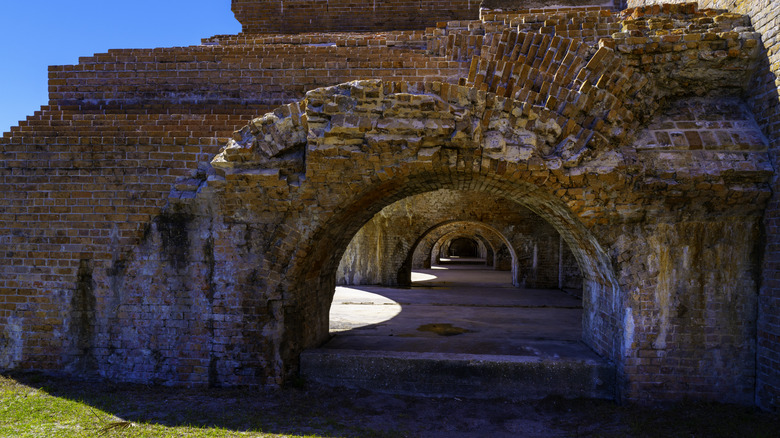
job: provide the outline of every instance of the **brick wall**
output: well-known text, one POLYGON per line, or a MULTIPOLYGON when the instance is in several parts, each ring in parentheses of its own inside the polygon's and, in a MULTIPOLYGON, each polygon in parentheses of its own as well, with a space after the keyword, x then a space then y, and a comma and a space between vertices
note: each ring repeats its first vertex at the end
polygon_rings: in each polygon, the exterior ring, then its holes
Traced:
POLYGON ((582 275, 579 269, 577 261, 567 244, 561 239, 560 245, 561 247, 560 253, 561 257, 560 264, 561 267, 559 287, 576 296, 581 297, 582 293, 583 283, 582 275))
MULTIPOLYGON (((81 58, 78 65, 49 67, 50 103, 0 137, 4 160, 0 166, 0 187, 5 204, 0 216, 0 328, 0 344, 27 345, 0 358, 0 367, 18 366, 53 370, 83 362, 80 350, 97 327, 117 325, 117 321, 90 321, 86 318, 106 303, 88 301, 89 291, 117 287, 117 280, 107 280, 107 272, 119 272, 123 262, 148 232, 165 206, 181 197, 191 197, 208 175, 204 167, 241 125, 279 105, 300 100, 309 89, 374 75, 419 82, 459 75, 465 63, 430 57, 424 54, 423 32, 392 32, 380 35, 317 35, 262 37, 222 36, 209 39, 202 46, 162 49, 123 49, 81 58)), ((128 327, 145 318, 143 312, 133 315, 128 327)), ((144 375, 126 370, 128 378, 144 380, 144 375)), ((192 275, 181 275, 182 284, 191 281, 192 275)))
POLYGON ((260 110, 257 116, 278 106, 302 99, 306 91, 323 86, 369 77, 390 78, 416 83, 431 79, 454 80, 467 65, 441 57, 429 57, 422 48, 410 48, 414 39, 422 39, 422 33, 399 33, 379 38, 362 38, 358 35, 314 35, 272 39, 258 38, 214 38, 206 45, 190 47, 146 50, 112 50, 107 53, 81 58, 78 65, 51 67, 49 77, 50 103, 60 105, 167 105, 173 102, 195 105, 252 105, 260 110))
POLYGON ((350 0, 233 0, 232 9, 242 28, 244 33, 291 33, 329 31, 365 31, 423 29, 442 21, 474 19, 478 17, 480 0, 374 0, 358 2, 350 0))
MULTIPOLYGON (((425 31, 331 34, 217 36, 196 47, 147 50, 118 50, 83 59, 79 65, 51 68, 51 104, 3 137, 2 191, 6 208, 0 214, 3 249, 0 277, 0 367, 96 369, 106 377, 146 382, 252 384, 277 383, 294 371, 297 353, 327 337, 327 311, 339 260, 332 258, 373 215, 396 200, 441 188, 475 190, 521 203, 551 223, 575 253, 583 274, 585 343, 617 363, 627 398, 652 400, 691 397, 744 402, 753 398, 758 367, 759 402, 771 406, 777 390, 776 306, 772 220, 767 220, 768 246, 760 307, 755 303, 758 220, 766 199, 769 173, 762 135, 754 135, 756 120, 776 149, 776 90, 768 59, 751 87, 747 87, 758 45, 743 16, 682 6, 671 17, 642 21, 643 11, 619 16, 600 8, 484 12, 482 20, 449 22, 425 31), (370 76, 386 80, 312 90, 305 103, 285 105, 261 120, 246 123, 272 106, 298 101, 312 88, 370 76), (759 89, 750 103, 757 120, 735 99, 759 89), (760 308, 758 363, 753 345, 756 307, 760 308), (212 166, 204 164, 244 124, 212 166)), ((756 25, 771 28, 762 11, 753 14, 756 25)))
MULTIPOLYGON (((764 224, 766 243, 758 310, 757 403, 767 408, 780 406, 780 310, 780 234, 780 184, 776 179, 773 185, 774 195, 766 213, 764 224)), ((700 0, 697 5, 701 8, 720 8, 750 16, 753 27, 762 34, 762 41, 765 54, 752 80, 748 101, 759 125, 769 140, 775 168, 778 169, 780 153, 780 102, 778 98, 780 87, 780 3, 774 0, 700 0)), ((637 7, 658 3, 648 0, 628 0, 628 7, 637 7)), ((671 1, 670 3, 684 3, 681 1, 671 1)))
POLYGON ((29 349, 0 363, 1 368, 35 357, 35 367, 41 369, 60 369, 64 355, 78 353, 78 336, 69 337, 67 327, 75 327, 79 318, 89 313, 88 303, 78 298, 79 293, 94 287, 93 276, 108 269, 140 240, 154 217, 159 215, 175 182, 184 176, 197 173, 199 164, 215 154, 236 128, 250 120, 258 109, 250 107, 199 109, 168 107, 166 113, 144 108, 84 111, 74 107, 47 106, 0 139, 4 151, 0 187, 4 200, 0 221, 3 249, 0 254, 0 325, 22 325, 29 349), (70 314, 71 304, 76 310, 70 314))
POLYGON ((565 7, 585 7, 590 6, 613 7, 616 9, 622 9, 625 4, 625 0, 558 0, 554 1, 544 0, 482 0, 481 7, 485 9, 517 10, 522 9, 547 9, 565 7))

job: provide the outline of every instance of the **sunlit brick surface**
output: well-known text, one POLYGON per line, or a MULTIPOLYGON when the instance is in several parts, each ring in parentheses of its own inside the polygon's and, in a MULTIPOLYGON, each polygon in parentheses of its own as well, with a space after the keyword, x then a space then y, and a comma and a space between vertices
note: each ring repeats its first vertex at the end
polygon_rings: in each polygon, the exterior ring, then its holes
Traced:
MULTIPOLYGON (((408 27, 389 21, 360 28, 340 26, 282 30, 255 23, 250 10, 263 2, 233 2, 245 33, 210 37, 201 46, 144 50, 114 50, 50 69, 50 103, 2 136, 0 235, 0 368, 59 370, 129 381, 181 385, 277 385, 296 373, 299 353, 328 337, 328 311, 343 254, 354 254, 349 241, 383 209, 408 203, 422 220, 425 214, 415 202, 444 188, 474 207, 450 218, 463 224, 439 233, 473 233, 469 220, 501 232, 484 242, 512 241, 525 232, 551 250, 537 261, 567 259, 570 280, 582 285, 584 343, 616 364, 621 398, 644 401, 691 398, 777 405, 778 373, 777 203, 771 192, 777 145, 777 6, 757 0, 738 3, 732 11, 708 9, 719 4, 682 4, 613 11, 614 5, 503 9, 451 6, 464 15, 408 27), (503 224, 478 213, 482 208, 507 213, 503 224), (508 231, 520 216, 540 227, 508 231)), ((401 250, 379 268, 378 278, 388 278, 414 261, 413 244, 445 216, 439 213, 404 229, 384 228, 401 250)))

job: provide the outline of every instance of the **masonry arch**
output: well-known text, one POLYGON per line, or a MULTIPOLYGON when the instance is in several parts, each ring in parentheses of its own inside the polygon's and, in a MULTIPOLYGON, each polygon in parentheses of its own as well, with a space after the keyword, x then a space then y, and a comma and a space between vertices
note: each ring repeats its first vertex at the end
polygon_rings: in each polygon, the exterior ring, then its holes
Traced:
POLYGON ((451 257, 468 258, 477 258, 481 256, 484 258, 484 252, 479 251, 481 248, 479 244, 480 240, 466 235, 461 235, 459 236, 454 236, 447 239, 444 243, 444 247, 446 255, 451 257))
MULTIPOLYGON (((543 239, 539 236, 555 235, 556 247, 559 239, 556 231, 540 217, 524 207, 497 195, 483 192, 460 190, 441 189, 407 197, 384 208, 367 222, 351 240, 340 262, 337 273, 337 285, 379 285, 391 287, 399 286, 406 287, 410 285, 410 267, 408 258, 421 236, 430 236, 429 232, 442 224, 454 223, 448 231, 461 230, 464 237, 472 237, 471 224, 481 223, 490 225, 496 230, 506 235, 512 246, 526 250, 533 241, 543 239)), ((512 257, 499 237, 493 237, 495 250, 503 254, 504 270, 511 270, 512 257)), ((491 252, 491 266, 494 250, 488 246, 484 250, 491 252)), ((488 230, 484 233, 492 235, 497 234, 488 230)))
POLYGON ((622 298, 610 258, 596 236, 610 234, 601 225, 608 224, 615 213, 602 199, 587 193, 596 187, 616 193, 628 193, 632 180, 624 175, 623 160, 618 151, 610 150, 609 138, 578 127, 577 122, 527 102, 503 98, 472 88, 427 82, 411 92, 408 84, 377 81, 358 81, 310 91, 305 102, 288 105, 245 126, 211 163, 216 169, 223 169, 235 200, 227 206, 242 220, 251 219, 270 232, 262 254, 262 272, 267 274, 263 288, 269 294, 277 333, 268 342, 273 343, 275 375, 293 376, 301 350, 322 344, 328 337, 328 315, 335 289, 337 268, 347 246, 359 229, 384 207, 411 196, 444 189, 487 193, 505 198, 530 210, 554 228, 572 251, 583 277, 583 340, 597 352, 611 359, 617 357, 631 337, 621 343, 622 298), (259 210, 244 207, 246 197, 256 197, 259 210))
POLYGON ((461 232, 454 232, 441 237, 435 244, 439 250, 435 252, 439 259, 452 257, 459 258, 474 258, 485 257, 486 250, 484 242, 479 236, 461 232))
POLYGON ((447 255, 452 257, 475 258, 482 256, 484 259, 484 251, 479 251, 485 248, 480 246, 479 239, 474 239, 468 236, 459 236, 453 238, 446 243, 447 251, 447 255))
MULTIPOLYGON (((509 269, 513 271, 512 281, 516 286, 514 273, 517 263, 517 256, 515 250, 507 238, 499 231, 487 224, 470 221, 445 221, 434 226, 420 235, 407 254, 406 259, 399 270, 399 284, 411 284, 411 270, 415 268, 424 269, 430 269, 431 265, 435 263, 437 245, 444 239, 467 236, 477 237, 485 245, 488 256, 494 257, 504 246, 510 256, 509 269)), ((489 264, 494 265, 495 261, 489 264)))
MULTIPOLYGON (((294 373, 297 356, 303 349, 317 346, 328 339, 328 314, 335 289, 335 272, 342 254, 354 234, 375 214, 384 207, 407 196, 443 188, 489 192, 498 194, 530 209, 554 226, 572 249, 583 275, 584 341, 597 352, 609 358, 616 355, 619 317, 615 312, 619 298, 618 287, 608 257, 599 245, 596 238, 568 208, 545 189, 527 182, 531 179, 529 173, 509 180, 501 175, 468 172, 447 166, 413 173, 409 165, 400 164, 383 171, 396 176, 366 188, 359 193, 338 202, 332 214, 322 216, 316 228, 311 233, 299 234, 295 228, 285 228, 287 236, 279 236, 280 240, 287 241, 294 240, 299 246, 293 254, 280 286, 284 291, 284 338, 281 342, 281 356, 288 374, 294 373)), ((277 248, 287 247, 284 243, 277 248)))

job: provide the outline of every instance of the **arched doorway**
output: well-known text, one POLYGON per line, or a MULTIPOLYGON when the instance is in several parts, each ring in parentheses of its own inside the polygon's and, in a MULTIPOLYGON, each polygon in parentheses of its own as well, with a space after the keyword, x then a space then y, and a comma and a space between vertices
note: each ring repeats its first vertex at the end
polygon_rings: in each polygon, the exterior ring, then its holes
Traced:
POLYGON ((560 343, 570 348, 582 339, 582 301, 557 289, 559 272, 559 234, 539 217, 518 204, 501 197, 473 191, 438 190, 408 197, 382 209, 353 238, 339 266, 339 275, 346 275, 345 264, 356 267, 355 258, 370 259, 361 272, 350 272, 349 282, 340 278, 330 313, 330 331, 334 337, 325 347, 334 349, 464 353, 527 356, 531 350, 540 355, 551 353, 560 343), (399 271, 397 283, 383 282, 383 275, 373 276, 370 268, 393 272, 399 261, 398 248, 408 251, 399 271), (526 286, 529 279, 546 276, 557 281, 551 284, 526 286), (538 248, 549 241, 555 242, 544 252, 538 248), (489 250, 492 257, 490 265, 485 261, 489 250), (457 220, 474 216, 483 220, 457 220), (553 272, 536 274, 547 269, 553 272))
POLYGON ((571 394, 586 394, 593 397, 614 397, 615 369, 594 353, 586 339, 595 333, 582 330, 589 325, 587 298, 580 300, 560 291, 534 290, 520 296, 516 293, 519 289, 508 283, 498 287, 493 284, 480 284, 478 289, 464 290, 462 284, 438 285, 412 285, 411 289, 395 288, 390 292, 385 286, 362 286, 354 288, 371 294, 380 301, 374 301, 366 295, 347 297, 364 310, 374 307, 389 311, 383 318, 358 328, 344 326, 352 335, 341 332, 326 344, 303 354, 302 371, 307 378, 326 383, 355 385, 375 389, 387 388, 392 392, 412 391, 434 395, 447 394, 451 385, 432 383, 458 376, 458 387, 472 394, 479 394, 474 382, 494 382, 483 374, 489 370, 481 366, 456 372, 471 361, 490 357, 509 367, 510 382, 486 384, 503 394, 523 394, 534 397, 551 390, 571 394), (552 370, 569 370, 546 381, 544 388, 538 385, 545 380, 536 372, 548 373, 552 370), (556 366, 528 369, 527 361, 555 362, 556 366), (420 365, 440 360, 448 361, 454 369, 439 364, 420 365), (362 371, 357 375, 345 372, 353 367, 362 371), (420 389, 419 379, 426 381, 426 389, 420 389), (564 374, 582 376, 563 379, 564 374), (439 371, 449 369, 443 377, 439 371), (464 361, 450 357, 470 358, 464 361))
MULTIPOLYGON (((497 192, 504 197, 526 208, 532 207, 550 226, 560 231, 561 238, 572 247, 574 257, 577 261, 583 276, 583 310, 581 320, 582 327, 590 327, 600 316, 592 311, 595 303, 590 299, 603 291, 605 278, 611 286, 610 273, 603 271, 608 266, 594 245, 595 239, 585 237, 587 232, 573 218, 562 213, 566 209, 549 209, 550 204, 555 205, 553 200, 548 198, 542 203, 539 198, 545 195, 537 193, 529 197, 529 190, 514 190, 505 182, 497 182, 482 176, 477 177, 466 185, 455 184, 448 178, 432 182, 426 174, 425 190, 419 190, 420 193, 427 193, 442 188, 450 190, 464 190, 481 193, 484 186, 490 187, 491 194, 497 192), (500 191, 495 187, 501 187, 500 191)), ((314 252, 306 251, 311 256, 319 254, 323 257, 320 262, 313 265, 319 268, 321 274, 325 272, 325 262, 330 266, 328 275, 313 276, 310 269, 307 279, 307 295, 313 298, 318 295, 312 293, 312 285, 320 284, 322 292, 335 290, 335 276, 339 260, 336 256, 343 255, 349 243, 344 235, 351 237, 358 233, 361 226, 368 222, 370 218, 364 219, 360 222, 343 217, 331 223, 334 228, 327 232, 330 240, 339 235, 341 251, 333 251, 334 246, 315 245, 314 252)), ((387 199, 395 202, 396 197, 402 199, 419 194, 400 187, 396 196, 389 196, 373 207, 374 214, 391 203, 387 199)), ((611 339, 611 334, 587 329, 581 333, 583 341, 592 348, 596 344, 591 342, 594 338, 605 334, 611 339)), ((331 292, 326 295, 321 295, 321 309, 330 309, 330 304, 333 296, 331 292)), ((330 337, 321 329, 319 340, 308 344, 312 347, 320 345, 330 337)), ((345 209, 344 214, 371 211, 363 206, 345 209)), ((327 322, 328 318, 320 312, 322 322, 327 322)), ((610 294, 614 293, 614 285, 609 287, 610 294)), ((323 242, 314 238, 311 242, 323 242)))
POLYGON ((421 234, 408 252, 407 258, 399 271, 399 284, 410 285, 411 281, 410 273, 412 269, 429 269, 441 263, 442 251, 442 244, 460 237, 473 238, 484 248, 484 263, 479 259, 476 264, 483 264, 491 269, 506 271, 512 271, 508 282, 515 285, 519 285, 517 280, 518 264, 519 259, 513 246, 505 235, 491 225, 475 221, 459 221, 455 220, 442 222, 433 226, 421 234))
MULTIPOLYGON (((583 300, 578 303, 577 307, 581 307, 581 309, 568 309, 579 312, 576 317, 569 319, 567 323, 562 324, 562 319, 543 314, 543 312, 537 314, 539 320, 551 322, 558 326, 564 326, 572 331, 568 332, 567 336, 573 334, 573 336, 562 340, 567 342, 569 346, 577 345, 581 346, 579 352, 590 355, 588 361, 577 360, 577 363, 589 363, 597 360, 590 349, 594 347, 588 341, 595 335, 600 335, 601 333, 591 330, 583 330, 582 327, 589 327, 593 322, 592 314, 589 315, 590 311, 589 307, 593 308, 593 302, 589 300, 595 288, 602 286, 593 282, 594 274, 601 272, 595 268, 598 262, 597 258, 588 256, 585 260, 586 269, 582 269, 584 281, 583 291, 585 291, 583 300)), ((411 327, 416 335, 419 332, 425 335, 438 338, 436 344, 440 346, 455 343, 459 336, 466 336, 469 334, 464 331, 473 330, 456 322, 442 321, 432 321, 425 324, 417 324, 411 327), (427 325, 432 330, 437 330, 442 333, 420 331, 420 329, 427 325), (450 335, 450 330, 454 330, 456 333, 460 332, 464 334, 450 335), (443 325, 437 325, 439 322, 443 322, 443 325)), ((582 260, 582 256, 593 249, 588 248, 595 240, 581 240, 579 234, 582 230, 575 225, 572 229, 553 226, 547 217, 554 219, 556 224, 562 224, 566 225, 565 216, 563 218, 557 217, 544 210, 541 209, 537 210, 548 217, 537 215, 555 230, 561 229, 563 232, 558 234, 565 240, 567 245, 572 241, 577 243, 584 242, 584 245, 577 247, 577 254, 575 257, 578 261, 582 260)), ((549 357, 566 356, 562 352, 567 351, 571 352, 572 350, 561 349, 556 352, 555 349, 550 349, 543 344, 550 342, 552 339, 543 339, 536 343, 521 345, 509 343, 505 344, 516 349, 513 351, 523 351, 529 354, 532 352, 544 354, 549 357)), ((396 339, 417 341, 419 339, 413 339, 404 335, 408 335, 408 333, 399 333, 397 337, 395 333, 381 333, 382 328, 375 324, 371 329, 376 329, 376 335, 373 339, 374 345, 384 345, 386 349, 389 344, 397 345, 400 343, 396 339), (396 342, 387 342, 391 340, 396 342)), ((335 291, 336 276, 335 276, 338 265, 338 261, 334 260, 337 255, 344 254, 349 243, 344 239, 341 244, 344 249, 340 252, 333 252, 323 253, 332 265, 330 269, 332 269, 330 277, 331 281, 326 287, 331 291, 335 291)), ((395 306, 398 311, 398 315, 412 315, 408 312, 410 309, 404 305, 410 302, 409 296, 401 296, 400 299, 394 299, 391 296, 392 302, 387 302, 386 306, 391 307, 395 306)), ((443 188, 447 190, 464 190, 464 189, 445 180, 439 183, 445 187, 436 187, 432 182, 428 182, 425 186, 428 190, 423 190, 420 194, 430 193, 443 188), (434 191, 430 189, 433 184, 434 191)), ((531 330, 526 332, 523 335, 529 338, 536 336, 539 330, 534 324, 517 324, 518 320, 523 318, 515 318, 514 322, 509 323, 510 326, 528 328, 531 330)), ((514 196, 512 202, 523 208, 527 208, 529 198, 526 190, 523 197, 518 196, 514 196), (524 199, 525 203, 518 202, 514 199, 524 199)), ((612 373, 613 378, 607 379, 597 379, 597 381, 608 382, 614 381, 614 369, 611 371, 602 371, 610 367, 602 368, 596 373, 600 375, 604 373, 612 373)), ((504 186, 506 189, 498 193, 505 199, 512 199, 508 196, 512 196, 511 191, 503 183, 499 183, 499 186, 504 186)), ((465 190, 471 192, 484 195, 484 191, 478 190, 478 186, 466 186, 465 190)), ((325 341, 329 339, 330 332, 327 336, 323 337, 320 341, 310 344, 310 347, 318 347, 325 341)), ((408 194, 408 191, 401 190, 400 192, 408 195, 403 197, 399 201, 416 195, 419 193, 408 194)), ((360 227, 357 227, 347 235, 352 237, 359 233, 360 227)), ((499 348, 495 349, 482 350, 488 355, 490 351, 500 353, 504 351, 499 348)), ((311 285, 315 283, 316 277, 309 277, 309 291, 311 291, 311 285)), ((493 184, 493 181, 482 179, 485 177, 479 177, 482 183, 493 184)), ((330 369, 321 364, 315 367, 319 369, 330 369)), ((399 318, 396 314, 390 317, 394 322, 399 318)), ((424 342, 418 342, 414 348, 424 348, 420 345, 424 342)), ((343 226, 346 222, 337 221, 333 223, 343 226)), ((411 245, 404 247, 407 252, 411 249, 411 245)), ((386 238, 381 241, 385 244, 389 242, 386 238)), ((469 306, 463 306, 466 308, 475 303, 465 303, 469 306)), ((379 293, 378 295, 388 298, 385 294, 379 293)), ((327 303, 329 311, 332 301, 327 303)), ((503 319, 510 320, 514 317, 510 316, 503 319)), ((381 203, 383 208, 390 204, 381 203)), ((370 219, 366 219, 363 224, 368 223, 370 219)), ((352 213, 359 209, 350 209, 352 213)), ((375 215, 382 209, 376 209, 375 215)), ((327 297, 332 300, 333 294, 327 297)), ((499 344, 494 342, 493 347, 499 344)), ((576 300, 569 296, 568 299, 576 300)), ((498 307, 503 306, 499 302, 498 307)), ((375 293, 378 291, 370 291, 369 292, 375 293)), ((491 193, 495 193, 495 188, 491 193)), ((324 320, 329 322, 329 318, 324 320)), ((307 354, 307 358, 312 356, 307 354)), ((326 249, 323 245, 322 250, 326 249)), ((310 364, 309 362, 308 369, 310 369, 310 364)), ((360 211, 366 211, 361 208, 360 211)), ((432 303, 436 305, 441 303, 432 303)), ((561 307, 570 307, 566 305, 561 307)), ((322 351, 322 348, 316 351, 322 351)), ((353 221, 353 225, 357 225, 353 221)), ((378 350, 370 350, 375 352, 378 350)), ((478 352, 478 350, 471 350, 478 352)))
POLYGON ((463 259, 474 258, 480 258, 484 259, 484 254, 480 254, 479 250, 480 248, 476 240, 472 239, 473 238, 462 236, 464 237, 455 237, 447 242, 445 252, 449 258, 463 259))
MULTIPOLYGON (((305 119, 299 119, 301 106, 282 109, 261 128, 256 124, 243 129, 241 143, 232 144, 215 161, 236 162, 235 180, 263 181, 262 197, 247 184, 227 208, 235 217, 273 224, 261 260, 261 272, 268 275, 263 289, 272 293, 274 336, 265 338, 277 356, 265 360, 280 368, 277 375, 290 376, 296 372, 299 355, 304 349, 316 347, 329 338, 328 314, 335 289, 339 264, 352 238, 375 215, 388 205, 412 196, 442 190, 458 190, 495 195, 522 206, 543 219, 571 249, 583 276, 583 342, 607 358, 617 357, 628 340, 620 342, 622 319, 619 289, 609 258, 591 229, 605 213, 591 197, 581 199, 581 178, 569 179, 569 169, 585 156, 567 156, 565 166, 557 150, 551 155, 560 124, 544 114, 490 97, 490 111, 484 97, 477 90, 428 84, 410 94, 405 86, 372 81, 360 81, 310 92, 307 96, 305 119), (289 131, 291 140, 266 144, 257 136, 267 131, 266 139, 276 138, 275 130, 289 131), (254 211, 243 209, 243 198, 254 196, 263 200, 261 209, 254 211), (287 166, 287 160, 303 164, 305 175, 291 175, 301 168, 287 166), (258 150, 266 156, 254 161, 258 150), (303 200, 302 204, 291 204, 290 199, 303 200), (257 163, 265 167, 246 170, 257 163)), ((398 247, 399 260, 410 248, 398 247)), ((398 282, 397 273, 388 277, 389 281, 398 282)))

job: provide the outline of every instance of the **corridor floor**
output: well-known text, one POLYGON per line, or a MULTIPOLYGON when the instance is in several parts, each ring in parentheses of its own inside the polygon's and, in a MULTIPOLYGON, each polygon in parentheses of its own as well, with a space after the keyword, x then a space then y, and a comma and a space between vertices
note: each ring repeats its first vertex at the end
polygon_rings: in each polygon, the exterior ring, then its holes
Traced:
POLYGON ((413 287, 408 289, 373 286, 361 286, 337 287, 330 314, 330 330, 333 338, 321 348, 336 349, 408 352, 453 353, 512 356, 533 356, 545 359, 598 359, 597 355, 581 342, 582 332, 582 304, 580 299, 559 290, 525 289, 512 286, 510 272, 497 271, 473 264, 446 264, 427 270, 415 270, 412 274, 413 287))

